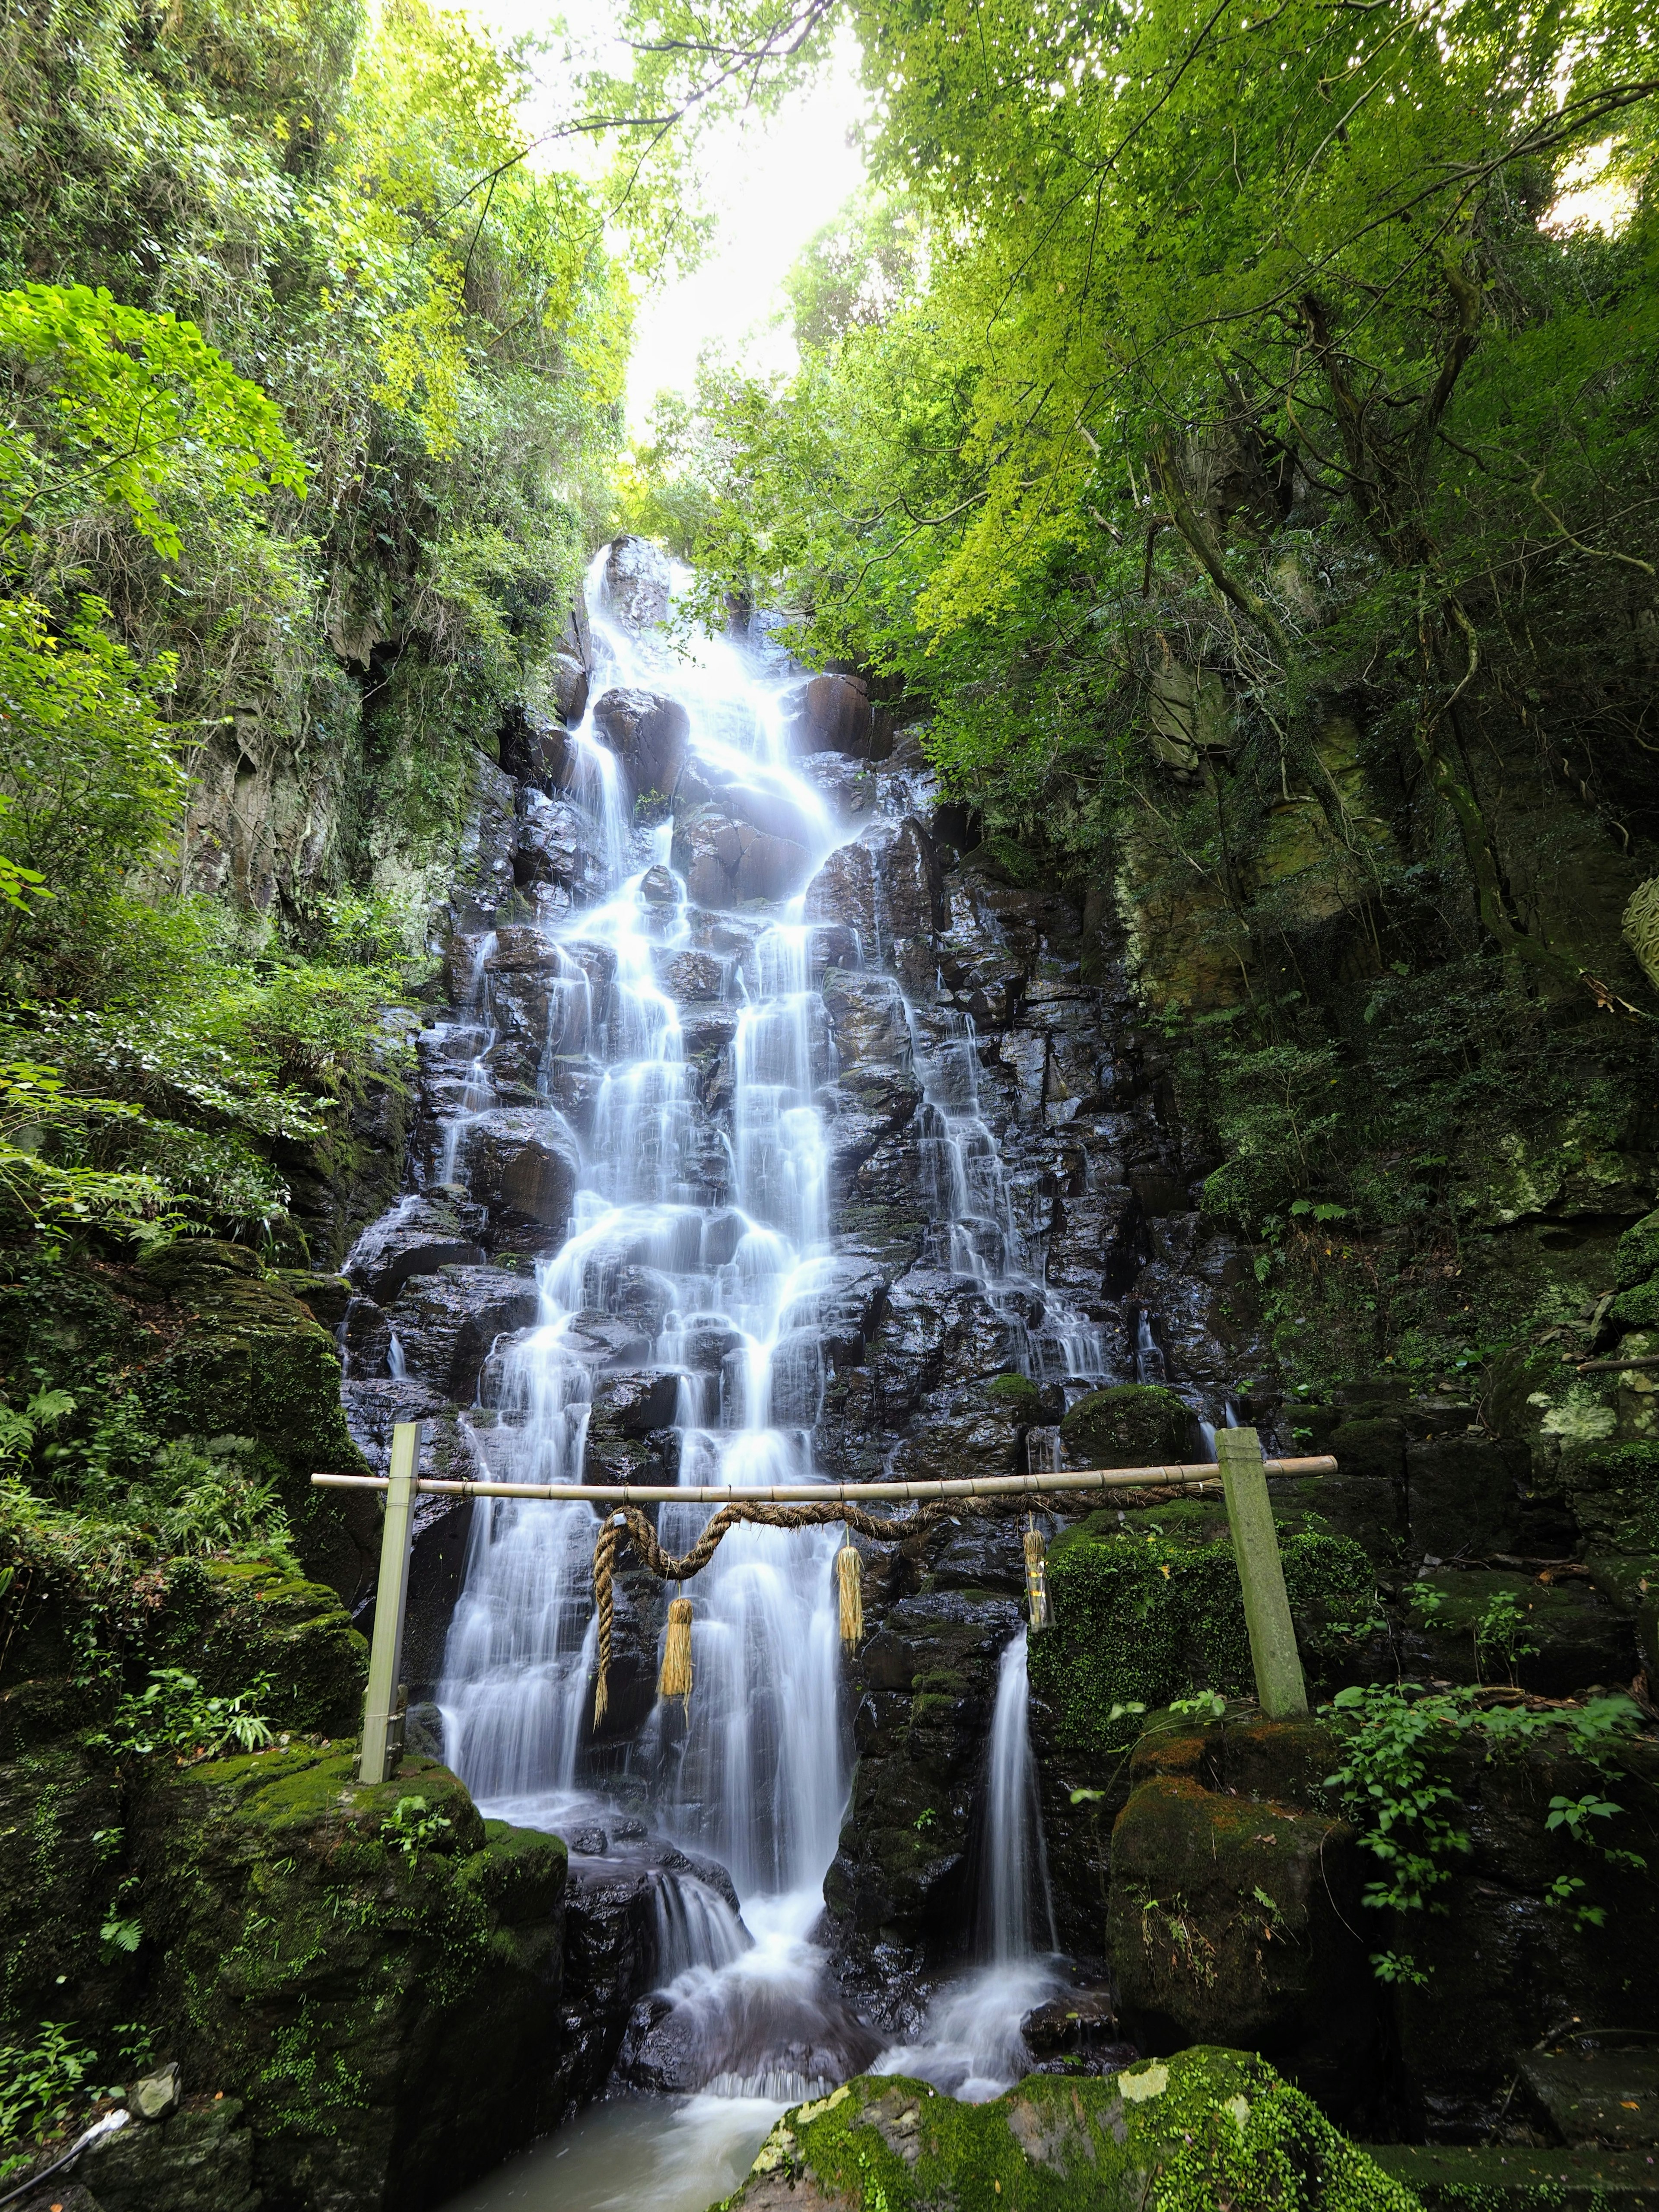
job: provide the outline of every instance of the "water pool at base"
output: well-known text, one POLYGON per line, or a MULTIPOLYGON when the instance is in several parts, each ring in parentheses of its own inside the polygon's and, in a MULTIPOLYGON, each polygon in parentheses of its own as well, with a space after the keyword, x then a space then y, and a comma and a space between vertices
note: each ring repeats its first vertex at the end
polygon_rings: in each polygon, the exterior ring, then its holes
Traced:
POLYGON ((557 2132, 451 2201, 443 2212, 703 2212, 737 2187, 785 2104, 763 2100, 701 2095, 678 2101, 645 2096, 618 2098, 589 2109, 557 2132))

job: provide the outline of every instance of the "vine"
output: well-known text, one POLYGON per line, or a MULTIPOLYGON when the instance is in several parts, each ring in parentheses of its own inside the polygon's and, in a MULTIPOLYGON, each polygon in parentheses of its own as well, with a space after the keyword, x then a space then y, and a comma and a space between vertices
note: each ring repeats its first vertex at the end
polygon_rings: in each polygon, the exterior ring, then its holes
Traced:
MULTIPOLYGON (((1486 1759, 1519 1751, 1553 1729, 1563 1733, 1566 1754, 1584 1759, 1604 1782, 1619 1771, 1618 1748, 1642 1725, 1639 1708, 1624 1696, 1597 1698, 1572 1709, 1482 1705, 1478 1686, 1431 1692, 1414 1684, 1356 1686, 1340 1692, 1327 1709, 1342 1735, 1344 1757, 1323 1785, 1336 1791, 1359 1831, 1359 1845, 1378 1863, 1379 1874, 1362 1893, 1364 1905, 1377 1911, 1446 1913, 1449 1908, 1442 1893, 1471 1844, 1458 1791, 1432 1766, 1436 1753, 1473 1735, 1485 1740, 1486 1759)), ((1642 1855, 1601 1844, 1590 1824, 1619 1815, 1625 1808, 1610 1796, 1593 1791, 1577 1798, 1554 1795, 1544 1823, 1547 1832, 1563 1832, 1612 1865, 1645 1873, 1642 1855)), ((1573 1910, 1579 1927, 1602 1925, 1604 1908, 1581 1901, 1585 1885, 1581 1877, 1561 1874, 1546 1889, 1546 1902, 1573 1910)), ((1408 1952, 1389 1949, 1371 1954, 1372 1971, 1384 1982, 1423 1986, 1429 1974, 1408 1952)))

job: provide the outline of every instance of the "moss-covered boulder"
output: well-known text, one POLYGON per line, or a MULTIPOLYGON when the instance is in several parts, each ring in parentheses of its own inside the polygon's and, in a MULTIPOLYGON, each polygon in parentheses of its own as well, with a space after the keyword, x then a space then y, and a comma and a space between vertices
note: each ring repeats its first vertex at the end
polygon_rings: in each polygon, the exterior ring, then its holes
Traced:
POLYGON ((1107 2080, 1033 2077, 989 2104, 963 2105, 905 2077, 860 2077, 785 2115, 766 2140, 744 2185, 725 2202, 725 2212, 1231 2212, 1243 2205, 1274 2206, 1276 2212, 1421 2212, 1415 2197, 1391 2179, 1259 2057, 1228 2048, 1199 2048, 1134 2066, 1107 2080))
POLYGON ((308 1573, 350 1597, 372 1564, 374 1547, 374 1507, 350 1493, 313 1491, 309 1479, 313 1470, 368 1471, 346 1426, 340 1399, 341 1368, 334 1340, 289 1287, 243 1247, 186 1238, 165 1248, 134 1273, 142 1288, 161 1309, 167 1348, 139 1377, 138 1394, 149 1422, 164 1436, 250 1437, 254 1445, 250 1472, 270 1483, 289 1515, 299 1554, 308 1573))
MULTIPOLYGON (((1206 1688, 1237 1696, 1252 1689, 1253 1673, 1237 1563, 1229 1540, 1204 1539, 1214 1516, 1201 1503, 1178 1503, 1130 1521, 1107 1509, 1091 1516, 1054 1544, 1048 1572, 1054 1625, 1030 1642, 1032 1688, 1047 1707, 1056 1750, 1070 1760, 1111 1765, 1139 1734, 1139 1714, 1206 1688)), ((1349 1539, 1308 1531, 1280 1536, 1285 1582, 1305 1662, 1314 1680, 1342 1676, 1345 1654, 1360 1650, 1376 1609, 1376 1578, 1363 1550, 1349 1539)))
POLYGON ((1075 1467, 1117 1468, 1182 1463, 1190 1458, 1194 1429, 1193 1412, 1174 1391, 1161 1386, 1130 1384, 1112 1387, 1087 1394, 1067 1410, 1060 1425, 1067 1464, 1075 1467))
POLYGON ((255 2177, 269 2204, 356 2212, 430 2206, 545 2128, 555 2116, 566 1851, 556 1838, 483 1820, 458 1779, 430 1761, 404 1760, 398 1779, 375 1789, 356 1784, 351 1755, 295 1746, 155 1775, 134 1815, 133 1864, 148 1987, 143 2013, 191 2083, 212 2084, 240 2099, 255 2140, 255 2177))
POLYGON ((1109 1954, 1122 2023, 1142 2049, 1158 2053, 1226 2036, 1287 2067, 1328 2111, 1352 2123, 1376 2121, 1377 1990, 1360 1936, 1362 1880, 1353 1832, 1320 1787, 1339 1754, 1332 1733, 1316 1719, 1274 1723, 1251 1713, 1204 1723, 1166 1723, 1148 1731, 1133 1756, 1133 1791, 1112 1828, 1109 1954))

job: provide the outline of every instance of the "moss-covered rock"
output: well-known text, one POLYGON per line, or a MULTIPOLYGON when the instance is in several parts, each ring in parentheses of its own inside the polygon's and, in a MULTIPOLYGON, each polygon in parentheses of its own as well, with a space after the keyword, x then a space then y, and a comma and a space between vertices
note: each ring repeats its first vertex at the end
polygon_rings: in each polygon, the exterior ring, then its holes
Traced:
POLYGON ((135 1817, 135 1868, 149 1986, 145 2010, 190 2080, 214 2081, 242 2100, 256 2142, 256 2177, 270 2203, 360 2211, 434 2203, 550 2123, 557 2054, 565 1854, 558 1839, 482 1820, 459 1781, 434 1763, 406 1759, 398 1779, 375 1789, 356 1783, 351 1756, 298 1747, 216 1761, 155 1778, 135 1817))
MULTIPOLYGON (((1049 1708, 1056 1749, 1066 1759, 1109 1766, 1139 1732, 1139 1714, 1206 1687, 1235 1696, 1251 1689, 1253 1673, 1237 1564, 1229 1541, 1182 1541, 1164 1529, 1181 1526, 1179 1507, 1146 1516, 1159 1527, 1130 1533, 1109 1510, 1094 1515, 1053 1546, 1048 1577, 1054 1625, 1030 1642, 1032 1690, 1049 1708)), ((1307 1531, 1281 1538, 1285 1576, 1305 1662, 1316 1680, 1340 1674, 1345 1656, 1369 1635, 1376 1602, 1374 1573, 1362 1549, 1349 1539, 1307 1531)))
POLYGON ((1192 1411, 1175 1392, 1162 1386, 1128 1384, 1093 1391, 1076 1401, 1066 1412, 1060 1425, 1067 1463, 1078 1467, 1114 1468, 1180 1463, 1188 1459, 1194 1425, 1192 1411))
POLYGON ((1564 1455, 1562 1480, 1576 1517, 1589 1543, 1628 1555, 1659 1553, 1659 1441, 1638 1440, 1622 1443, 1597 1441, 1564 1455))
POLYGON ((1420 2212, 1414 2197, 1385 2174, 1258 2057, 1229 2049, 1201 2048, 1134 2066, 1107 2080, 1033 2077, 991 2103, 966 2106, 902 2076, 860 2077, 785 2115, 767 2139, 744 2185, 725 2202, 724 2212, 1229 2212, 1242 2205, 1273 2205, 1277 2212, 1420 2212))
POLYGON ((313 1491, 309 1478, 315 1469, 367 1472, 341 1410, 339 1358, 332 1338, 289 1288, 243 1248, 202 1240, 182 1240, 159 1251, 136 1273, 153 1298, 166 1301, 170 1345, 139 1377, 138 1394, 151 1424, 166 1436, 244 1436, 254 1440, 252 1472, 272 1485, 289 1517, 299 1553, 307 1572, 350 1597, 374 1556, 374 1522, 350 1494, 313 1491))
POLYGON ((1646 1214, 1620 1237, 1615 1253, 1615 1279, 1618 1289, 1626 1291, 1659 1273, 1659 1210, 1646 1214))
POLYGON ((1134 1788, 1112 1829, 1109 1952, 1123 2023, 1143 2050, 1162 2053, 1225 2033, 1285 2066, 1345 2119, 1375 2119, 1376 1993, 1358 1927, 1361 1884, 1352 1828, 1316 1798, 1336 1753, 1329 1732, 1317 1721, 1273 1723, 1254 1717, 1235 1725, 1154 1729, 1136 1749, 1134 1788))

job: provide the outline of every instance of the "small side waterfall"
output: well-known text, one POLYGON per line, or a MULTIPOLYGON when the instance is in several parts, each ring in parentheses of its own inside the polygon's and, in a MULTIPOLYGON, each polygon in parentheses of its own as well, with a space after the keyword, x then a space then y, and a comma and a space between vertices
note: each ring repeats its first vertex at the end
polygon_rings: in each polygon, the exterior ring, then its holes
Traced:
POLYGON ((884 2053, 878 2069, 924 2078, 958 2099, 976 2102, 997 2095, 1026 2070, 1027 2053, 1020 2030, 1024 2016, 1061 1987, 1034 1761, 1030 1743, 1027 1631, 1022 1626, 1006 1647, 1000 1662, 989 1739, 975 1927, 978 1964, 936 1997, 921 2041, 884 2053))
POLYGON ((985 1875, 980 1902, 979 1948, 994 1966, 1030 1960, 1037 1938, 1049 1954, 1058 1950, 1034 1761, 1029 1735, 1028 1633, 1023 1627, 1006 1646, 1001 1658, 989 1746, 984 1829, 985 1875))

